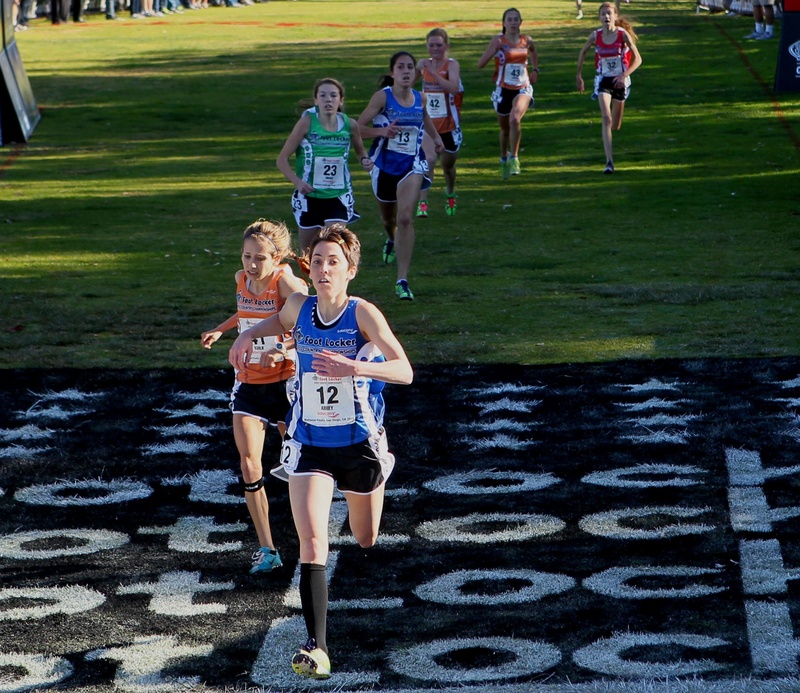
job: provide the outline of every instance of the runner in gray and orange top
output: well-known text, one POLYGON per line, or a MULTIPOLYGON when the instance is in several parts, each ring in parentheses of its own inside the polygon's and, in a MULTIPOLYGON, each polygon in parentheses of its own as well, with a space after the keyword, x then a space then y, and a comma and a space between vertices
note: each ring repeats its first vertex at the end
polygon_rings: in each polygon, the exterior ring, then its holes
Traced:
MULTIPOLYGON (((259 549, 253 554, 251 574, 266 573, 281 566, 282 562, 272 537, 262 463, 262 457, 268 429, 276 429, 282 434, 285 427, 284 420, 289 407, 286 384, 295 371, 291 338, 288 334, 282 339, 264 338, 255 345, 248 361, 236 368, 236 379, 231 395, 234 437, 239 454, 245 500, 259 540, 259 549)), ((202 334, 201 345, 208 350, 228 330, 236 328, 241 332, 279 311, 288 297, 297 292, 307 293, 306 284, 292 273, 290 266, 282 261, 292 255, 289 232, 284 224, 260 219, 245 229, 242 250, 242 268, 235 274, 237 312, 216 327, 202 334)))
MULTIPOLYGON (((460 75, 460 66, 458 61, 448 56, 449 40, 447 32, 441 28, 434 28, 427 35, 427 49, 430 57, 418 61, 417 69, 422 79, 422 90, 426 97, 426 107, 428 114, 441 137, 444 149, 440 155, 446 191, 445 211, 448 216, 454 216, 457 208, 455 191, 456 171, 456 162, 463 137, 460 122, 460 113, 464 90, 460 75)), ((429 167, 429 175, 432 179, 437 156, 431 140, 427 138, 422 141, 429 167)), ((421 190, 416 217, 428 217, 428 190, 421 190)))

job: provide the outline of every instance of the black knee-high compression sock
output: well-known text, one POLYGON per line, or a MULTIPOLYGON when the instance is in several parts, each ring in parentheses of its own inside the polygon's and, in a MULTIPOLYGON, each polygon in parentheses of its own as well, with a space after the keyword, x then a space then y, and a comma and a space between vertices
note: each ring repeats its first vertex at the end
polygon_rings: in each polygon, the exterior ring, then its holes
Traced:
POLYGON ((325 565, 302 563, 300 567, 300 574, 299 589, 303 614, 309 637, 315 639, 317 647, 327 653, 326 635, 328 599, 328 589, 325 565))

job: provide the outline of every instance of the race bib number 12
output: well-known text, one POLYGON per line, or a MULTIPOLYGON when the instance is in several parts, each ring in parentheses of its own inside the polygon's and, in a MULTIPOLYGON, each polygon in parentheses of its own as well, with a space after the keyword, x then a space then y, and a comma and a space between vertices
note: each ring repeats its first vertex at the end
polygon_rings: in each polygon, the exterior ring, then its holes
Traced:
POLYGON ((356 419, 353 389, 353 378, 349 376, 338 378, 318 375, 312 372, 303 374, 302 386, 303 412, 303 421, 308 424, 323 427, 347 425, 354 423, 356 419))

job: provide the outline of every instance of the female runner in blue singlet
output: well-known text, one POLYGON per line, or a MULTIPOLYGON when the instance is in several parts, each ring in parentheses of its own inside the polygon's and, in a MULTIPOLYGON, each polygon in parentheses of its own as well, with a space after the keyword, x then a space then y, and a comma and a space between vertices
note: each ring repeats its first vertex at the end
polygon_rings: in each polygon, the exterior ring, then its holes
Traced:
POLYGON ((298 292, 288 298, 281 312, 240 333, 228 356, 234 368, 248 362, 255 339, 292 331, 297 355, 297 375, 281 462, 289 477, 289 492, 293 516, 300 543, 300 598, 309 640, 291 657, 295 673, 317 679, 329 678, 330 668, 326 636, 328 589, 325 570, 329 549, 328 526, 334 486, 347 497, 349 524, 355 539, 362 548, 371 547, 377 540, 383 508, 385 484, 394 466, 394 456, 389 452, 383 425, 383 383, 409 384, 414 375, 406 354, 380 311, 369 302, 347 295, 349 282, 355 277, 360 259, 360 242, 342 223, 324 227, 310 243, 310 277, 317 294, 311 297, 298 292))
POLYGON ((421 189, 431 187, 426 158, 422 148, 423 136, 432 137, 436 153, 443 151, 442 141, 426 111, 426 96, 412 88, 417 78, 416 61, 408 52, 397 52, 390 58, 390 74, 383 78, 380 91, 376 92, 358 119, 363 137, 376 137, 370 152, 375 165, 371 172, 374 193, 378 201, 381 218, 388 237, 384 247, 383 258, 387 264, 396 258, 397 264, 396 295, 403 300, 413 300, 414 296, 408 285, 408 275, 415 242, 414 216, 421 189))

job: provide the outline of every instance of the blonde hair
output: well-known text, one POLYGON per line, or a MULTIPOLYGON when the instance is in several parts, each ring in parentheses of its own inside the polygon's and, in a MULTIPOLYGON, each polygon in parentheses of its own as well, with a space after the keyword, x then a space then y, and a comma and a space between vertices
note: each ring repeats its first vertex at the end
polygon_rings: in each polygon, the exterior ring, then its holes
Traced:
POLYGON ((243 236, 243 242, 250 238, 255 238, 262 241, 267 241, 273 246, 274 250, 271 254, 276 263, 285 259, 294 258, 295 254, 291 247, 291 233, 283 222, 271 221, 260 218, 248 226, 245 230, 243 236))
POLYGON ((443 39, 446 46, 449 46, 449 38, 446 30, 442 28, 435 28, 430 30, 426 36, 426 40, 432 37, 437 37, 443 39))

